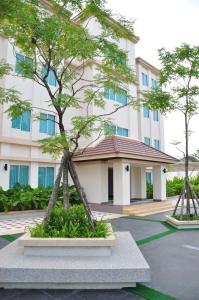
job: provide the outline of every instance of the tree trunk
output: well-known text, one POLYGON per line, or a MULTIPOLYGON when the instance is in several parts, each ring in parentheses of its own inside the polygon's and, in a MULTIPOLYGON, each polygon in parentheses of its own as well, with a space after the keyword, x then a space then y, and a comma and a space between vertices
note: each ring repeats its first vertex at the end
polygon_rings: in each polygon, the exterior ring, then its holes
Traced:
POLYGON ((69 200, 68 183, 68 166, 69 156, 69 152, 68 150, 64 150, 65 162, 63 166, 63 205, 65 209, 69 208, 70 205, 69 200))
POLYGON ((60 185, 62 175, 63 171, 63 168, 65 161, 64 155, 61 160, 60 166, 56 178, 53 189, 48 205, 46 214, 44 218, 44 224, 46 223, 49 217, 51 211, 55 205, 58 197, 58 193, 60 185))
POLYGON ((69 163, 68 165, 70 174, 76 188, 80 196, 81 200, 82 201, 87 215, 91 225, 94 230, 95 227, 95 222, 93 218, 92 213, 90 209, 86 195, 81 185, 75 168, 74 164, 72 160, 72 158, 69 159, 69 163))
POLYGON ((190 216, 190 197, 189 180, 189 161, 188 144, 188 133, 189 135, 188 128, 188 124, 187 113, 185 113, 185 143, 186 141, 185 150, 185 193, 186 197, 185 198, 187 203, 186 204, 186 214, 190 216))

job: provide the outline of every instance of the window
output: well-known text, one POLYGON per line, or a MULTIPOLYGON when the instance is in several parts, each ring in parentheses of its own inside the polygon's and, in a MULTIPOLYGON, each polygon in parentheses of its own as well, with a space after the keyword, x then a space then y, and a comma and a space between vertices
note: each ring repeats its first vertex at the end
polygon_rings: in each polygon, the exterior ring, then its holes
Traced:
POLYGON ((128 137, 128 129, 119 127, 117 127, 117 135, 122 136, 128 137))
POLYGON ((126 91, 122 89, 121 88, 119 93, 115 93, 113 89, 107 89, 105 88, 104 92, 104 96, 106 99, 115 101, 121 103, 122 105, 126 105, 128 103, 127 92, 128 91, 126 91))
POLYGON ((107 125, 105 129, 105 135, 113 135, 124 136, 128 137, 128 129, 119 127, 114 125, 107 125))
MULTIPOLYGON (((29 71, 29 65, 31 70, 33 69, 33 62, 32 58, 26 56, 18 53, 16 55, 16 65, 15 69, 16 73, 21 74, 23 73, 23 69, 21 65, 22 62, 25 62, 29 64, 28 69, 28 71, 29 71)), ((32 71, 31 71, 27 73, 31 73, 26 75, 28 76, 27 77, 31 78, 33 74, 32 75, 32 71)))
POLYGON ((18 183, 24 186, 28 185, 29 181, 29 166, 19 165, 11 165, 10 168, 10 177, 9 184, 10 188, 11 188, 15 187, 17 183, 18 183))
POLYGON ((153 120, 157 122, 159 121, 159 117, 157 109, 156 111, 153 111, 153 120))
POLYGON ((150 138, 146 137, 144 137, 144 142, 145 144, 150 146, 150 138))
POLYGON ((160 150, 160 141, 156 139, 154 139, 154 148, 158 150, 160 150))
POLYGON ((142 73, 142 85, 144 86, 148 86, 148 75, 143 72, 142 73))
MULTIPOLYGON (((53 70, 49 70, 48 77, 47 75, 46 81, 50 84, 48 85, 55 86, 56 86, 56 78, 55 74, 53 70)), ((43 79, 47 73, 47 67, 48 66, 44 65, 42 67, 42 73, 43 79)))
POLYGON ((151 84, 152 82, 152 88, 156 88, 157 86, 157 80, 153 79, 152 80, 151 84))
POLYGON ((150 172, 146 172, 146 183, 151 184, 152 184, 152 173, 150 172))
POLYGON ((50 135, 54 135, 55 133, 55 116, 49 114, 41 113, 40 116, 40 133, 44 133, 50 135))
POLYGON ((28 112, 24 112, 21 116, 15 117, 17 118, 12 119, 12 128, 19 129, 22 131, 30 131, 30 123, 31 113, 29 110, 28 112))
POLYGON ((39 167, 38 170, 38 185, 43 185, 41 186, 48 187, 53 186, 54 182, 54 167, 39 167))
POLYGON ((143 109, 144 113, 144 117, 147 118, 149 118, 149 108, 145 107, 143 109))

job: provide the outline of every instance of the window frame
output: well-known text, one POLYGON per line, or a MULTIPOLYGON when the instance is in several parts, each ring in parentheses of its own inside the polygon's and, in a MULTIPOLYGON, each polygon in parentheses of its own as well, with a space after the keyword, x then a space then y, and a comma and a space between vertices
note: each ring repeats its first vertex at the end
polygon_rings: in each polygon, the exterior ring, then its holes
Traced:
POLYGON ((151 146, 151 139, 148 137, 144 137, 144 144, 150 146, 151 146))
POLYGON ((9 176, 9 188, 15 188, 15 187, 18 182, 21 186, 25 186, 29 185, 30 173, 30 166, 28 165, 22 165, 12 164, 14 165, 10 165, 9 176), (17 171, 17 179, 16 183, 12 184, 11 181, 12 177, 11 179, 11 175, 12 169, 13 171, 15 167, 17 171), (28 181, 24 184, 21 182, 20 182, 22 174, 22 169, 27 170, 27 173, 25 177, 27 180, 28 181))
POLYGON ((127 91, 126 89, 120 88, 121 92, 122 93, 115 93, 113 89, 111 88, 108 89, 104 88, 104 97, 105 99, 113 101, 121 104, 122 105, 127 105, 128 103, 127 91))
POLYGON ((38 186, 40 186, 40 185, 46 188, 51 187, 54 185, 55 175, 55 167, 43 166, 39 166, 38 169, 38 186), (50 181, 48 177, 49 174, 51 174, 47 172, 51 170, 53 170, 52 184, 48 184, 49 180, 50 181), (40 173, 42 170, 43 168, 44 173, 43 177, 44 176, 43 180, 44 178, 44 183, 41 183, 40 180, 41 177, 39 176, 41 176, 40 173))
POLYGON ((15 118, 11 119, 11 128, 13 129, 17 129, 21 131, 28 132, 32 131, 31 130, 31 111, 26 111, 25 113, 24 111, 22 115, 15 118), (25 115, 29 116, 27 120, 23 120, 25 119, 25 115), (27 129, 25 129, 25 124, 27 125, 27 129))
POLYGON ((44 134, 51 136, 55 135, 56 129, 56 116, 54 115, 42 112, 40 113, 39 132, 39 133, 44 134), (53 132, 51 135, 49 132, 49 123, 50 121, 53 125, 54 124, 53 132), (42 123, 43 121, 43 126, 45 126, 45 130, 42 129, 42 123), (50 120, 50 119, 52 116, 54 120, 50 120), (42 115, 46 117, 42 119, 42 115))

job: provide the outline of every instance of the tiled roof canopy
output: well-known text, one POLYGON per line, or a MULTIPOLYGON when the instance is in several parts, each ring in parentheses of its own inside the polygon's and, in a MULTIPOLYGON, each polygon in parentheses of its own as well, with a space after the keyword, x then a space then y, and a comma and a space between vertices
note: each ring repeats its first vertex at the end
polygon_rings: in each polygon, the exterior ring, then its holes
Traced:
POLYGON ((74 156, 74 161, 84 161, 101 159, 122 158, 133 159, 137 160, 150 161, 154 161, 166 163, 170 163, 172 164, 177 162, 177 159, 165 153, 147 145, 139 141, 128 138, 121 137, 117 136, 112 136, 110 137, 106 137, 95 146, 93 147, 89 147, 84 150, 79 150, 74 156))

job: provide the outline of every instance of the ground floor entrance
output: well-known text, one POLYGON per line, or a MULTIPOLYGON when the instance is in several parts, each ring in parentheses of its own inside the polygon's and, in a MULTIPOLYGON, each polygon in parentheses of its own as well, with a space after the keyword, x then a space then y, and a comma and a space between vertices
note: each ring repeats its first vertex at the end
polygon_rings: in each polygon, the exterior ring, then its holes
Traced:
POLYGON ((77 170, 83 187, 87 195, 89 202, 99 204, 109 202, 115 205, 130 205, 132 200, 145 200, 147 197, 146 182, 146 178, 148 170, 153 174, 153 199, 161 201, 166 199, 166 173, 164 172, 165 166, 163 165, 149 163, 147 164, 143 162, 132 162, 122 159, 116 159, 118 160, 113 160, 93 162, 85 162, 77 165, 77 170))

